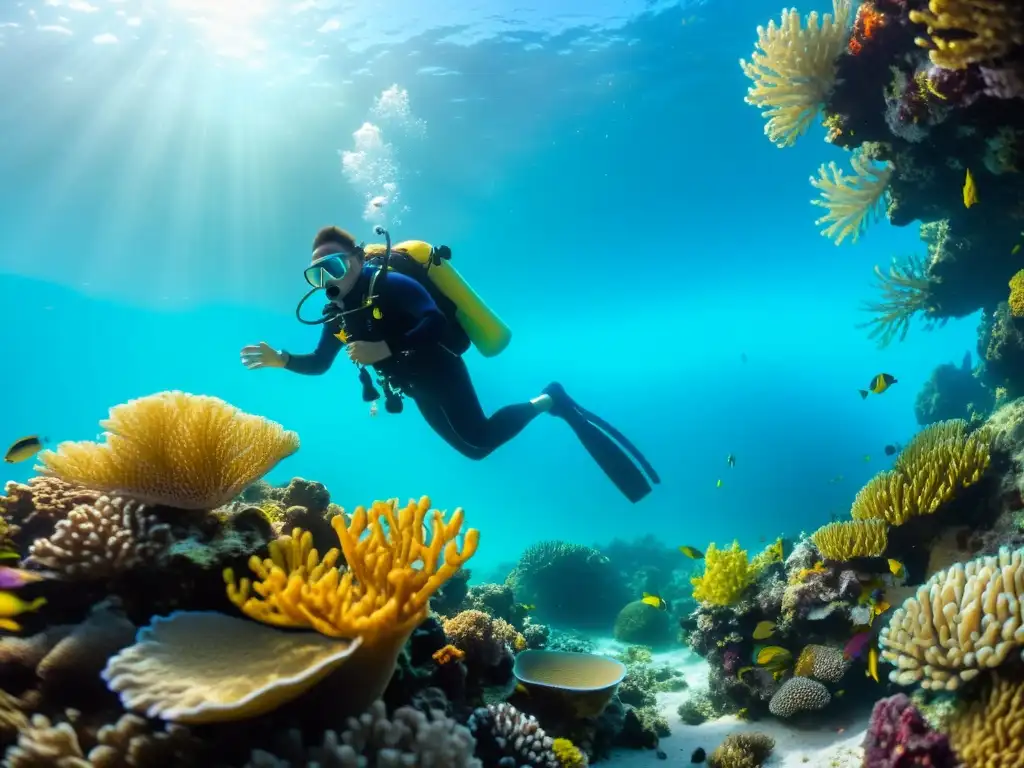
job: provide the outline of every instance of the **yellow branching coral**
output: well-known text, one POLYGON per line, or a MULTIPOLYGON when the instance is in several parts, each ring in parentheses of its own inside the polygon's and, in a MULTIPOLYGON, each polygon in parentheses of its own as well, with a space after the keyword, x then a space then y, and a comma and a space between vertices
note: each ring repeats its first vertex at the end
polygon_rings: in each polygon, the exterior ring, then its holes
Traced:
POLYGON ((299 436, 262 417, 246 414, 218 398, 171 391, 133 400, 111 409, 108 419, 100 424, 106 432, 103 444, 89 441, 61 443, 55 451, 41 452, 38 471, 81 486, 145 502, 184 509, 212 509, 226 503, 285 458, 299 450, 299 436))
POLYGON ((854 174, 847 174, 833 162, 820 166, 817 177, 810 177, 811 184, 819 191, 820 197, 811 203, 825 208, 827 213, 815 221, 816 225, 826 225, 821 234, 834 240, 837 246, 849 237, 855 243, 868 226, 882 215, 886 193, 893 171, 892 164, 877 165, 862 153, 856 153, 851 158, 854 174))
POLYGON ((844 562, 859 557, 877 557, 883 553, 887 545, 887 524, 880 520, 855 520, 830 523, 818 529, 810 538, 824 557, 829 560, 844 562))
POLYGON ((278 627, 311 628, 327 636, 343 638, 361 637, 371 644, 378 634, 407 634, 426 617, 429 598, 476 552, 480 533, 474 529, 467 530, 461 550, 455 540, 462 529, 464 513, 458 508, 446 524, 442 512, 430 509, 430 499, 426 496, 399 509, 396 500, 374 503, 369 511, 364 507, 357 507, 347 525, 343 514, 331 519, 342 548, 329 550, 321 559, 312 545, 312 534, 298 530, 271 543, 267 560, 252 557, 249 564, 258 581, 242 578, 236 583, 232 570, 225 571, 229 599, 251 618, 278 627), (342 570, 334 567, 342 551, 348 568, 342 570), (425 522, 430 524, 433 535, 428 543, 424 538, 425 522))
POLYGON ((1010 312, 1014 317, 1024 317, 1024 268, 1013 276, 1009 283, 1010 291, 1008 301, 1010 312))
POLYGON ((756 578, 757 572, 748 559, 748 552, 740 548, 735 540, 729 549, 719 550, 712 542, 706 551, 704 561, 705 569, 703 575, 690 580, 694 587, 693 596, 695 600, 716 605, 731 605, 737 602, 745 590, 756 578))
POLYGON ((978 676, 981 670, 996 668, 1024 644, 1024 550, 1010 551, 1003 547, 997 556, 984 557, 937 572, 894 612, 888 626, 882 629, 878 640, 882 658, 896 666, 889 676, 892 682, 902 685, 918 683, 928 690, 953 690, 978 676))
POLYGON ((1021 763, 1021 757, 1024 752, 1024 682, 1004 679, 993 673, 993 678, 979 699, 965 706, 954 714, 947 725, 950 741, 957 755, 965 765, 975 768, 1017 768, 1021 763))
POLYGON ((825 14, 821 20, 815 11, 806 18, 806 27, 802 26, 800 14, 794 9, 783 10, 780 24, 770 21, 767 28, 759 26, 757 46, 749 62, 741 60, 740 65, 744 73, 753 83, 748 90, 745 102, 763 110, 762 116, 766 118, 765 133, 778 147, 790 147, 808 128, 819 112, 836 79, 836 61, 848 42, 852 8, 851 0, 833 0, 833 14, 825 14))
POLYGON ((901 525, 914 516, 932 514, 941 506, 952 499, 958 491, 972 485, 980 479, 990 463, 990 432, 984 428, 971 433, 965 420, 948 420, 930 425, 921 430, 900 453, 892 469, 878 474, 863 487, 854 500, 850 515, 856 520, 883 520, 892 525, 901 525))
POLYGON ((456 542, 463 525, 463 512, 458 509, 447 523, 426 497, 399 510, 395 501, 357 509, 348 522, 342 513, 332 519, 348 567, 336 568, 342 552, 332 548, 322 558, 313 547, 311 536, 297 529, 271 545, 269 559, 252 558, 250 565, 259 581, 237 580, 229 569, 224 574, 229 599, 257 622, 210 612, 178 612, 141 630, 136 644, 112 657, 103 674, 111 689, 118 692, 126 708, 145 711, 149 716, 182 722, 202 723, 244 719, 263 714, 297 697, 319 682, 338 687, 332 705, 337 716, 358 715, 380 696, 392 675, 400 652, 415 626, 426 617, 429 597, 476 552, 480 535, 475 529, 465 531, 461 549, 456 542), (277 626, 317 631, 280 632, 277 626))
POLYGON ((903 341, 909 332, 911 319, 916 316, 922 316, 928 329, 945 324, 945 318, 934 318, 935 311, 932 286, 923 261, 918 257, 911 255, 900 265, 894 260, 887 274, 875 265, 876 286, 881 294, 881 300, 862 303, 862 310, 873 313, 874 318, 856 327, 870 329, 869 338, 877 341, 878 348, 885 348, 895 340, 903 341))
POLYGON ((970 64, 990 62, 1003 57, 1014 47, 1024 45, 1024 20, 1018 0, 930 0, 927 10, 911 10, 909 16, 911 22, 926 25, 928 37, 917 37, 916 42, 919 46, 930 49, 929 57, 936 66, 948 69, 966 69, 970 64))

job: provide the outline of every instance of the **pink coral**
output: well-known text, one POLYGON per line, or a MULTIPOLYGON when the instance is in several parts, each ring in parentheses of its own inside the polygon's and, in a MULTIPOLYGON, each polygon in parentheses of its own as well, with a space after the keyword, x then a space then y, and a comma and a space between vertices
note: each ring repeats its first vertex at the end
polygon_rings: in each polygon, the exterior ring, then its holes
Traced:
POLYGON ((951 747, 947 736, 932 729, 905 694, 897 694, 891 697, 879 700, 875 705, 863 745, 865 751, 863 768, 911 768, 915 766, 934 768, 956 768, 961 764, 951 747))

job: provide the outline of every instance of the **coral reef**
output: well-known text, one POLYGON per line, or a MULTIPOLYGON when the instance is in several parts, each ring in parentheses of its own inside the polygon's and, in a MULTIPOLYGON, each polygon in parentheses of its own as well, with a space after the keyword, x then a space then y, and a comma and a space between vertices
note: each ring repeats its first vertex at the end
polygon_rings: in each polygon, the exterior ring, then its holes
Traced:
POLYGON ((301 765, 320 766, 324 768, 359 768, 363 766, 444 766, 448 768, 485 768, 485 764, 474 756, 476 743, 469 729, 446 716, 443 711, 433 710, 425 713, 408 706, 399 708, 389 718, 383 701, 376 701, 361 716, 348 719, 348 727, 342 732, 326 731, 319 745, 306 749, 300 733, 295 730, 290 731, 276 750, 280 755, 263 750, 253 750, 246 768, 289 768, 301 765))
POLYGON ((928 766, 932 768, 958 768, 960 763, 950 746, 948 737, 932 729, 905 694, 897 694, 891 697, 880 700, 875 704, 863 744, 864 752, 864 768, 898 768, 914 766, 928 766))
POLYGON ((901 685, 919 683, 923 688, 953 690, 978 676, 981 670, 1000 666, 1010 653, 1024 644, 1020 596, 1024 596, 1024 550, 1010 551, 1004 548, 995 556, 979 558, 966 564, 959 563, 934 575, 894 613, 879 637, 883 658, 897 667, 890 674, 890 680, 901 685))
POLYGON ((934 369, 931 376, 916 397, 915 406, 915 416, 918 423, 923 426, 946 420, 963 419, 971 421, 979 414, 987 414, 994 404, 993 394, 986 388, 972 369, 970 352, 967 352, 960 366, 949 363, 941 365, 934 369))
POLYGON ((826 687, 817 681, 802 677, 796 676, 786 681, 773 695, 769 704, 769 711, 778 717, 787 718, 801 712, 815 711, 824 708, 830 703, 831 697, 826 687))
POLYGON ((756 732, 731 734, 727 736, 723 743, 712 752, 707 761, 709 768, 760 768, 768 760, 775 746, 774 740, 766 734, 756 732))
POLYGON ((285 458, 299 450, 298 436, 261 417, 245 414, 219 399, 180 392, 163 392, 115 406, 101 426, 105 430, 106 442, 61 443, 55 451, 45 451, 39 455, 42 472, 70 483, 148 503, 184 509, 209 510, 226 503, 285 458))
POLYGON ((951 718, 948 726, 950 742, 963 763, 969 766, 985 766, 989 768, 1007 768, 1019 764, 1024 746, 1024 681, 1003 678, 996 674, 991 679, 979 697, 973 701, 965 703, 951 718))
POLYGON ((527 549, 507 580, 517 599, 524 603, 535 605, 537 620, 567 628, 610 630, 619 611, 631 598, 618 572, 608 557, 597 550, 583 545, 565 542, 549 541, 536 544, 527 549), (591 599, 579 600, 579 594, 588 594, 591 599))
POLYGON ((615 620, 613 632, 616 639, 626 643, 656 646, 664 645, 674 639, 670 632, 670 621, 667 612, 651 606, 641 601, 633 601, 622 608, 615 620))

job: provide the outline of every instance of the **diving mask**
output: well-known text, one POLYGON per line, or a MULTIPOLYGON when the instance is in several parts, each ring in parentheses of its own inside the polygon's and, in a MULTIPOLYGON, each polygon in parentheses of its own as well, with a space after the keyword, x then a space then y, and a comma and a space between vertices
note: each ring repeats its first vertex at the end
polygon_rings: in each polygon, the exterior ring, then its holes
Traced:
POLYGON ((324 288, 329 281, 342 279, 348 271, 348 264, 342 253, 334 253, 313 261, 304 271, 305 280, 312 288, 324 288))

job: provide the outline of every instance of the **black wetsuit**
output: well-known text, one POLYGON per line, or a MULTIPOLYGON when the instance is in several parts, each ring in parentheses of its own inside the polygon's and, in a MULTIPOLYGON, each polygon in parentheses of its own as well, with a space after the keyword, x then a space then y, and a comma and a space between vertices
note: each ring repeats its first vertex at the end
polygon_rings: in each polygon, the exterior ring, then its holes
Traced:
MULTIPOLYGON (((393 354, 373 367, 415 402, 426 421, 448 444, 470 459, 482 459, 515 436, 538 415, 538 410, 529 402, 506 406, 488 417, 482 409, 465 363, 460 356, 445 346, 448 321, 426 289, 414 279, 393 271, 375 284, 376 296, 368 306, 366 300, 376 267, 366 266, 356 284, 344 300, 345 317, 325 323, 316 349, 312 354, 289 355, 286 369, 302 374, 317 375, 327 371, 344 345, 337 335, 343 329, 349 341, 385 341, 393 354)), ((328 305, 324 311, 331 311, 334 305, 328 305)))

